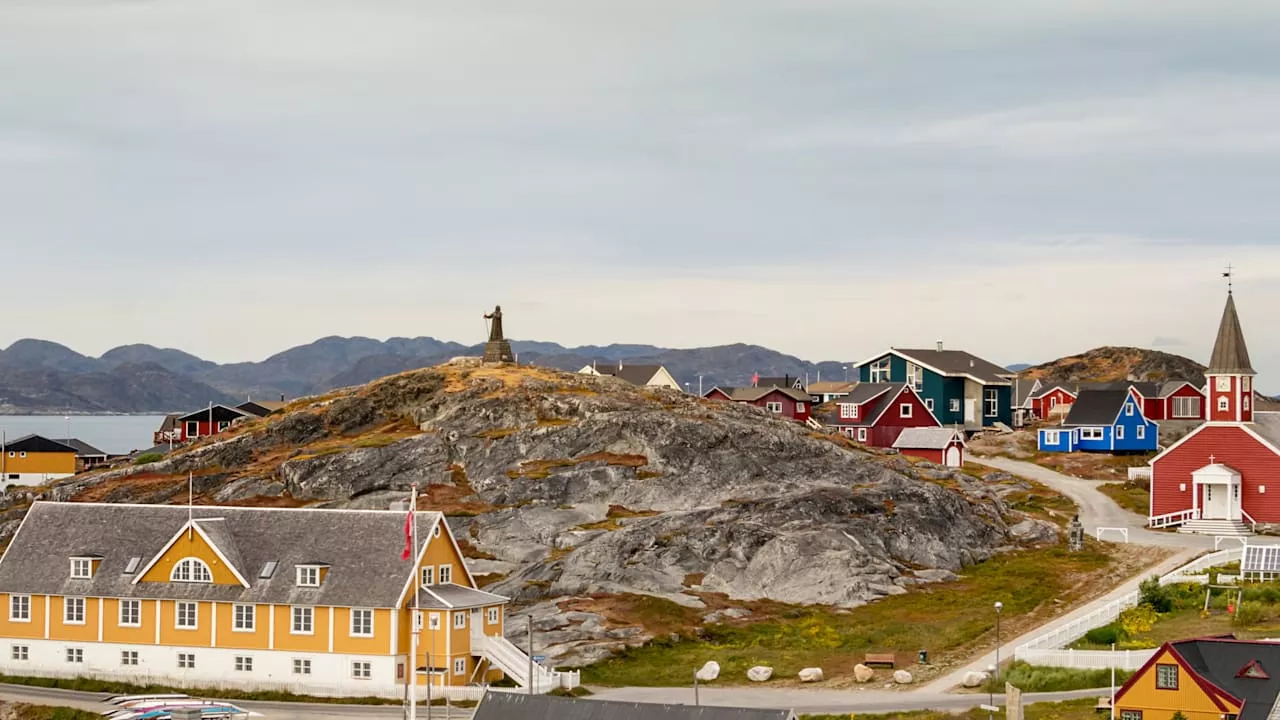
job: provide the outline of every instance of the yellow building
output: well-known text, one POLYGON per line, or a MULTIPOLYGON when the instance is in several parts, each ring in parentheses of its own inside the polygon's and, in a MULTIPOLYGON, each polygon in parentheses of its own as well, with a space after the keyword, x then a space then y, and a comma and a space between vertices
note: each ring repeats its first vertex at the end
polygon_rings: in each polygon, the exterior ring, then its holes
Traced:
POLYGON ((1242 641, 1227 637, 1205 638, 1166 643, 1118 692, 1115 699, 1115 712, 1117 720, 1170 720, 1176 712, 1190 720, 1265 720, 1277 709, 1277 696, 1280 691, 1280 644, 1271 642, 1242 641))
POLYGON ((4 484, 36 485, 73 475, 77 472, 77 448, 66 444, 37 435, 29 435, 4 443, 0 449, 0 479, 4 484))
MULTIPOLYGON (((509 675, 524 687, 529 681, 529 657, 502 637, 507 598, 479 590, 441 513, 419 511, 413 515, 420 548, 416 558, 400 560, 408 519, 405 511, 201 507, 37 502, 32 506, 0 562, 0 599, 9 609, 0 619, 7 674, 63 677, 78 676, 183 686, 281 689, 313 695, 403 697, 407 676, 443 689, 483 683, 509 675), (409 658, 413 628, 418 628, 416 658, 409 658)), ((577 679, 534 665, 534 682, 544 691, 577 679)))

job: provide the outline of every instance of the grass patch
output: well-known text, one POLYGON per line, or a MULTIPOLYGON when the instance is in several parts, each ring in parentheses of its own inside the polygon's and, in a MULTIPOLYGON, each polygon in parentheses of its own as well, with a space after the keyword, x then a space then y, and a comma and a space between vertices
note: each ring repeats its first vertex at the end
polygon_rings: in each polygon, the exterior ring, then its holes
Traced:
POLYGON ((745 679, 745 671, 756 664, 772 666, 778 679, 793 677, 802 667, 821 666, 829 679, 852 674, 853 667, 866 652, 895 652, 914 657, 918 649, 929 649, 935 673, 963 658, 978 646, 987 647, 994 639, 993 602, 1003 601, 1002 633, 1011 638, 1066 610, 1074 603, 1098 593, 1150 563, 1153 556, 1133 558, 1133 547, 1116 551, 1090 541, 1085 552, 1073 554, 1060 547, 1004 554, 966 569, 960 579, 951 583, 914 586, 907 592, 847 611, 818 606, 793 606, 764 602, 728 602, 721 596, 702 594, 703 600, 719 599, 719 605, 745 607, 753 612, 745 621, 703 626, 699 638, 690 629, 700 627, 702 615, 715 608, 693 609, 655 598, 631 601, 626 607, 594 605, 591 609, 618 625, 641 625, 657 638, 646 646, 625 650, 612 657, 582 669, 583 683, 605 685, 683 685, 693 670, 712 658, 721 664, 723 678, 745 679), (667 636, 679 632, 678 641, 667 636))
POLYGON ((655 511, 634 511, 620 505, 610 505, 605 520, 578 526, 578 530, 593 530, 600 529, 614 531, 620 528, 619 520, 626 518, 651 517, 660 514, 655 511))
MULTIPOLYGON (((960 713, 953 713, 935 710, 926 710, 881 714, 854 713, 844 714, 799 715, 800 720, 882 720, 989 720, 989 713, 976 707, 960 713)), ((1095 720, 1099 717, 1096 711, 1096 698, 1086 698, 1053 703, 1039 703, 1023 704, 1023 719, 1028 720, 1095 720)))
POLYGON ((1204 606, 1206 586, 1183 584, 1166 585, 1163 592, 1168 599, 1169 608, 1166 612, 1154 614, 1154 621, 1149 623, 1129 623, 1127 627, 1123 617, 1119 621, 1094 629, 1071 645, 1073 649, 1106 650, 1115 641, 1117 649, 1144 649, 1158 647, 1165 642, 1189 638, 1231 634, 1240 639, 1260 639, 1280 635, 1280 583, 1258 583, 1242 585, 1243 603, 1230 614, 1227 606, 1235 606, 1238 591, 1234 589, 1212 589, 1207 611, 1204 606))
MULTIPOLYGON (((1109 688, 1111 681, 1111 668, 1091 669, 1035 666, 1019 661, 1015 661, 1002 671, 999 680, 992 676, 988 681, 986 690, 1003 694, 1006 681, 1025 692, 1061 692, 1084 689, 1109 688)), ((1125 682, 1132 675, 1131 671, 1117 669, 1114 674, 1117 688, 1125 682)))
POLYGON ((16 704, 7 707, 14 714, 5 717, 11 717, 15 720, 102 720, 102 714, 68 707, 56 707, 40 705, 16 704))
POLYGON ((1122 508, 1145 516, 1149 512, 1150 504, 1150 491, 1146 488, 1135 484, 1123 483, 1105 483, 1098 486, 1098 490, 1113 500, 1122 508))
POLYGON ((134 465, 139 466, 145 465, 157 462, 163 459, 164 456, 160 453, 143 453, 134 460, 134 465))
POLYGON ((552 471, 561 468, 572 467, 591 462, 603 462, 609 466, 616 466, 638 468, 648 465, 648 458, 642 455, 619 454, 603 452, 595 452, 575 458, 548 459, 530 460, 521 462, 518 469, 511 469, 505 473, 512 479, 544 479, 550 476, 552 471))

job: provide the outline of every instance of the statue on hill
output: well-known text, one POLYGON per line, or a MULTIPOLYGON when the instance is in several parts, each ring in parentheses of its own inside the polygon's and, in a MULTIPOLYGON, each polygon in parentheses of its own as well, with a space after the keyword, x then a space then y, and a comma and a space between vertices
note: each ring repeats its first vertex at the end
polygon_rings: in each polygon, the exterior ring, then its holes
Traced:
POLYGON ((514 361, 514 356, 509 343, 504 337, 501 307, 496 305, 493 312, 484 315, 484 319, 488 322, 488 340, 485 345, 482 362, 488 364, 509 363, 514 361))

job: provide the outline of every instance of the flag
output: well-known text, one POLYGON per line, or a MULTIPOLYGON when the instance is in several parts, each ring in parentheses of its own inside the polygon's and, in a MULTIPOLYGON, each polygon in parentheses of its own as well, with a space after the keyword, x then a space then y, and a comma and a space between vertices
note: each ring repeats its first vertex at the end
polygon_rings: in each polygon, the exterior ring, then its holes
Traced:
POLYGON ((404 528, 405 542, 401 557, 402 561, 410 559, 412 553, 413 537, 414 508, 411 507, 407 514, 404 528))
POLYGON ((758 372, 753 374, 751 381, 753 387, 757 386, 759 381, 759 377, 758 372))

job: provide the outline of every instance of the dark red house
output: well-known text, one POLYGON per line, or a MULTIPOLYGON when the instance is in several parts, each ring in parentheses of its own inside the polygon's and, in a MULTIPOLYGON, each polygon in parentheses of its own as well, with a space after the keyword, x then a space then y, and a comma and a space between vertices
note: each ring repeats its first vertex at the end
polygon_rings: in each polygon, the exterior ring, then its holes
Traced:
POLYGON ((237 419, 254 417, 245 411, 218 404, 180 416, 175 419, 180 442, 184 442, 198 438, 220 433, 228 430, 237 419))
POLYGON ((790 387, 763 386, 742 388, 713 388, 703 396, 709 399, 743 403, 762 408, 769 412, 800 423, 808 422, 810 415, 810 397, 806 392, 790 387))
POLYGON ((944 465, 950 467, 962 467, 964 460, 964 450, 966 446, 963 431, 948 427, 917 427, 902 429, 892 447, 899 450, 901 454, 921 458, 938 465, 944 465))
POLYGON ((1144 416, 1152 420, 1205 420, 1205 398, 1201 388, 1188 381, 1179 380, 1163 383, 1152 397, 1144 393, 1144 386, 1136 385, 1131 386, 1130 392, 1142 405, 1144 416))
POLYGON ((1041 419, 1047 419, 1052 413, 1061 412, 1065 414, 1078 397, 1078 393, 1064 385, 1055 384, 1046 387, 1037 394, 1030 398, 1031 410, 1035 417, 1041 419))
POLYGON ((833 402, 834 410, 824 412, 815 418, 825 426, 834 428, 854 440, 876 447, 892 447, 904 428, 927 427, 939 427, 940 423, 915 391, 907 383, 857 383, 847 395, 833 402))

